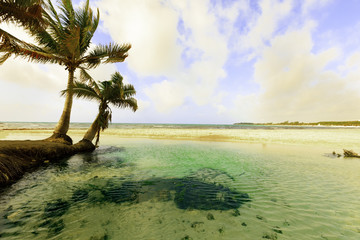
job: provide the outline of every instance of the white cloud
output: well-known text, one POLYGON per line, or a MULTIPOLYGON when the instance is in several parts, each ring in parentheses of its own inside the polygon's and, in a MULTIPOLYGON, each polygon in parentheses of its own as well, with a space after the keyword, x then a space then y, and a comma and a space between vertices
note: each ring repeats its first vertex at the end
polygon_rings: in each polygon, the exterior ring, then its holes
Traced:
POLYGON ((151 88, 145 89, 145 92, 155 104, 156 109, 160 112, 168 112, 177 107, 181 105, 184 101, 184 97, 187 95, 186 90, 187 88, 177 83, 171 82, 167 80, 161 81, 163 82, 153 84, 151 88))
POLYGON ((146 88, 145 92, 158 111, 168 112, 184 103, 185 98, 192 99, 196 104, 201 105, 208 104, 220 81, 227 75, 223 67, 228 58, 229 52, 227 45, 241 5, 237 3, 227 6, 218 6, 214 8, 210 0, 192 1, 148 1, 132 0, 118 2, 114 0, 105 0, 97 3, 102 10, 104 23, 113 39, 118 42, 130 41, 133 47, 127 60, 128 66, 140 76, 157 76, 167 80, 157 82, 146 88), (226 22, 226 28, 223 27, 226 22))
POLYGON ((237 108, 232 114, 241 116, 242 111, 251 114, 250 119, 257 121, 273 121, 277 122, 286 120, 295 121, 345 120, 356 118, 360 118, 360 113, 356 114, 358 107, 354 103, 360 100, 358 92, 360 85, 360 81, 350 81, 349 76, 344 78, 337 72, 327 69, 328 64, 339 59, 340 51, 335 48, 328 49, 319 53, 313 53, 313 42, 310 31, 303 29, 296 31, 290 31, 283 35, 273 39, 270 46, 264 49, 262 56, 255 65, 255 81, 259 83, 261 87, 261 92, 256 95, 246 96, 239 96, 235 104, 237 108))
MULTIPOLYGON (((295 5, 293 0, 289 0, 283 1, 277 0, 273 1, 261 0, 258 4, 259 9, 253 9, 251 8, 245 9, 244 16, 240 15, 243 19, 243 29, 237 33, 238 37, 236 46, 236 50, 240 52, 240 54, 247 56, 242 58, 249 60, 258 56, 258 55, 267 44, 267 43, 276 33, 278 29, 281 22, 288 18, 295 5)), ((287 22, 286 27, 291 27, 291 22, 287 22)))
POLYGON ((166 6, 160 1, 124 0, 123 1, 109 0, 105 0, 97 2, 101 12, 101 18, 104 22, 104 25, 115 42, 120 43, 128 42, 132 44, 132 48, 129 52, 129 56, 127 59, 128 65, 137 73, 141 75, 160 75, 170 70, 175 66, 177 66, 180 55, 180 51, 176 41, 177 31, 177 26, 178 14, 172 9, 166 6))
POLYGON ((328 4, 334 0, 305 0, 304 2, 303 0, 302 10, 304 14, 308 14, 309 12, 310 11, 317 8, 320 8, 328 4))
POLYGON ((264 0, 259 2, 259 6, 261 10, 261 15, 258 17, 254 26, 252 26, 250 32, 246 36, 247 41, 244 43, 251 47, 256 48, 263 45, 264 41, 269 39, 272 35, 278 26, 278 22, 288 15, 293 6, 292 5, 292 1, 268 1, 264 0))

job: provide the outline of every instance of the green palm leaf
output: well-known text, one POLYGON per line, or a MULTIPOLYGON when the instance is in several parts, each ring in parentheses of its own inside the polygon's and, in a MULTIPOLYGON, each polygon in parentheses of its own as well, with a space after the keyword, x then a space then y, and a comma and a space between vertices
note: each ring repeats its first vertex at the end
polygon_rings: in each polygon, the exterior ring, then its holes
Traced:
POLYGON ((42 4, 43 4, 41 0, 0 0, 0 22, 9 22, 19 24, 26 28, 31 28, 35 27, 37 28, 41 28, 45 27, 46 23, 42 18, 42 12, 43 8, 42 4))
POLYGON ((120 45, 113 43, 111 43, 107 45, 99 45, 94 48, 88 55, 82 59, 82 62, 86 64, 89 68, 93 68, 98 66, 102 61, 102 59, 104 63, 108 63, 123 62, 126 58, 128 55, 127 51, 131 48, 131 44, 124 44, 120 45))
POLYGON ((101 96, 98 95, 94 89, 90 86, 84 83, 75 81, 73 85, 72 89, 68 89, 61 91, 61 96, 65 96, 69 91, 72 91, 75 97, 80 98, 91 100, 94 100, 101 101, 101 96))

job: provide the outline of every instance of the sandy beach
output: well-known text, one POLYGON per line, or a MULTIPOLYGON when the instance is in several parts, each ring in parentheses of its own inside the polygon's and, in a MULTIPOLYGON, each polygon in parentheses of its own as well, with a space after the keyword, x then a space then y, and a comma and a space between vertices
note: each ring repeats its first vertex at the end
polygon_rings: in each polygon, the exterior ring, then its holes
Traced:
MULTIPOLYGON (((106 144, 118 138, 139 138, 184 140, 203 141, 232 142, 262 144, 268 144, 297 145, 301 146, 308 145, 327 148, 331 151, 338 151, 342 152, 342 149, 349 149, 358 150, 358 137, 360 133, 360 128, 291 128, 287 129, 281 128, 257 129, 212 129, 164 128, 159 127, 155 128, 138 128, 135 126, 132 128, 110 128, 101 133, 101 144, 106 144)), ((52 133, 53 129, 28 129, 25 124, 24 129, 12 129, 0 131, 0 140, 40 140, 49 137, 52 133)), ((81 140, 87 129, 70 129, 69 134, 75 143, 81 140)))

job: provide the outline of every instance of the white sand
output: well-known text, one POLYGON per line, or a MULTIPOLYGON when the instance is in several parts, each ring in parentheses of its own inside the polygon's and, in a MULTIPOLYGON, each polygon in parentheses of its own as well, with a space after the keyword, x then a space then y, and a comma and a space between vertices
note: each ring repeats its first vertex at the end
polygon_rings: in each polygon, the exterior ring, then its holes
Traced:
MULTIPOLYGON (((360 129, 348 128, 339 128, 327 129, 329 128, 307 129, 181 129, 159 128, 134 128, 130 129, 108 129, 101 133, 101 143, 113 142, 117 138, 139 138, 162 139, 185 140, 205 141, 234 142, 266 144, 306 145, 325 147, 332 151, 333 150, 342 151, 343 148, 357 151, 360 133, 360 129)), ((46 138, 52 134, 52 130, 34 129, 28 130, 4 130, 0 131, 0 140, 20 140, 29 139, 33 140, 46 138)), ((84 129, 69 130, 68 134, 72 137, 74 142, 80 141, 86 130, 84 129)))

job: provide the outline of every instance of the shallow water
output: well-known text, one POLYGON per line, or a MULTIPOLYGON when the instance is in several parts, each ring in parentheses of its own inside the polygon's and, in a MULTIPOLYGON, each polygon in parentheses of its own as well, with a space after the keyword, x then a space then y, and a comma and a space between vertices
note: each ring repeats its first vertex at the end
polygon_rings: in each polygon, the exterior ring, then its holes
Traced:
POLYGON ((252 144, 241 142, 219 142, 140 139, 125 139, 105 136, 103 143, 107 145, 99 148, 92 154, 76 155, 60 163, 46 166, 31 174, 27 174, 24 178, 0 194, 0 239, 185 239, 360 239, 360 160, 331 157, 333 141, 319 145, 252 144))

